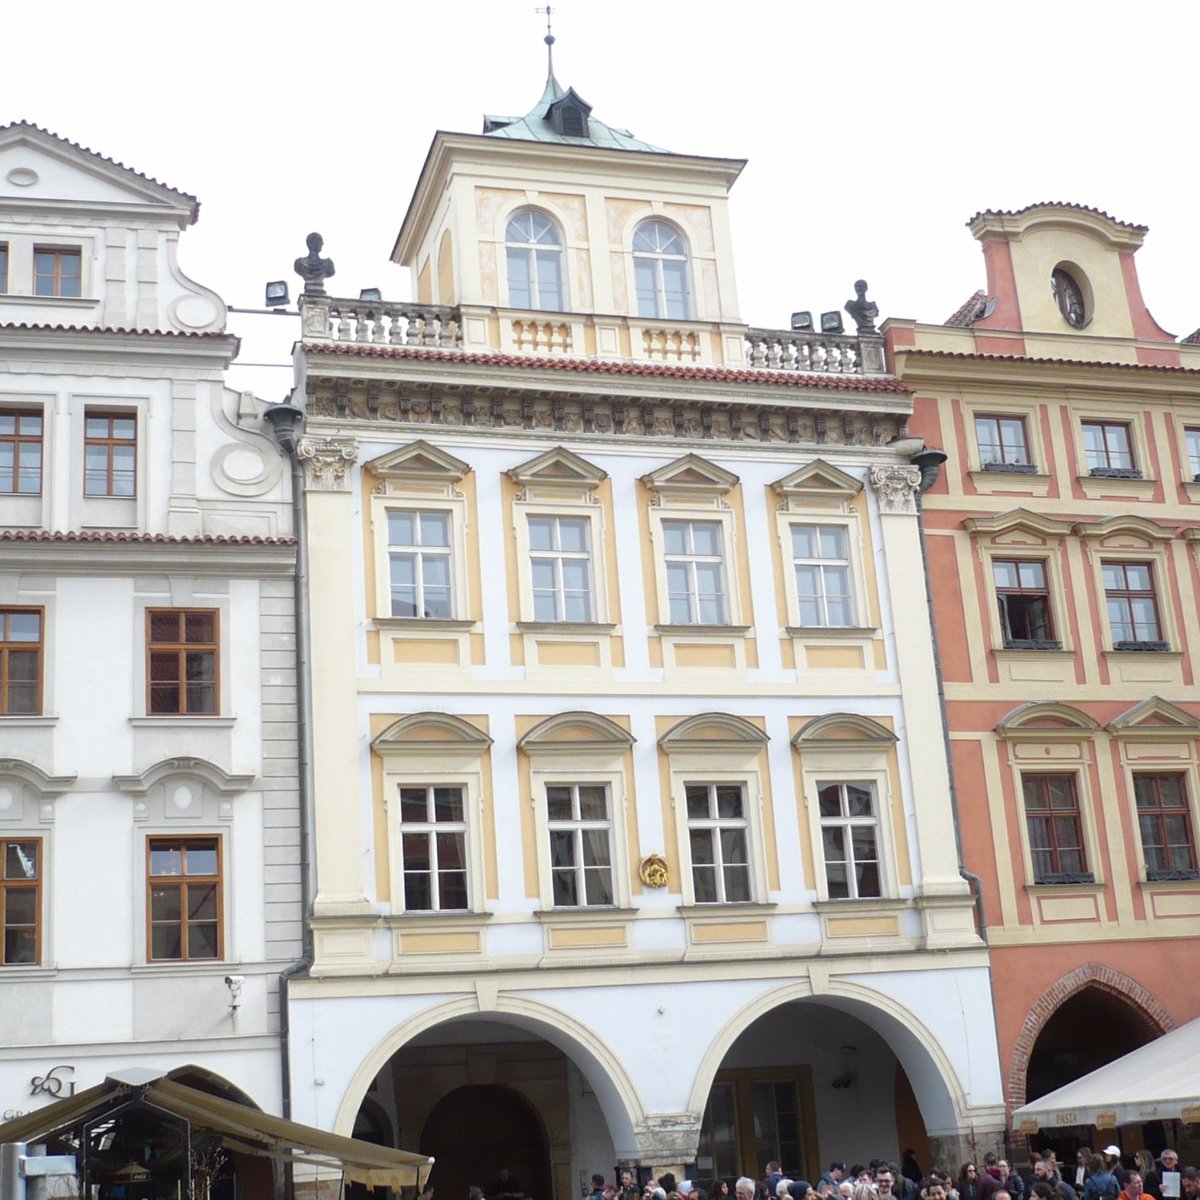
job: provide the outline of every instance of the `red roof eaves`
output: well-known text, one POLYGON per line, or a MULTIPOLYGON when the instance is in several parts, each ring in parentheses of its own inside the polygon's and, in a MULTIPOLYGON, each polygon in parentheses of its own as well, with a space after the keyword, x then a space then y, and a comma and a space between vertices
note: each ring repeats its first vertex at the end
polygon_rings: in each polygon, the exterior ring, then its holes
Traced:
POLYGON ((204 535, 192 537, 118 531, 56 531, 17 529, 0 530, 0 542, 88 543, 157 544, 182 545, 246 546, 295 546, 295 537, 276 537, 220 535, 204 535))
POLYGON ((1096 368, 1117 368, 1129 370, 1191 374, 1200 375, 1200 368, 1155 364, 1078 360, 1010 355, 912 349, 901 347, 897 351, 908 357, 935 358, 961 360, 1024 363, 1028 364, 1096 368))
POLYGON ((909 395, 912 391, 900 381, 890 377, 877 378, 848 375, 816 375, 797 372, 714 367, 678 366, 667 364, 591 359, 526 357, 506 354, 440 350, 420 347, 380 346, 338 342, 322 343, 304 342, 303 349, 308 352, 386 358, 405 358, 477 365, 603 374, 709 380, 716 382, 767 384, 793 387, 824 388, 846 391, 888 392, 909 395))
POLYGON ((121 162, 68 139, 30 121, 19 120, 0 125, 0 133, 13 129, 29 129, 53 139, 71 148, 96 158, 108 164, 127 172, 136 177, 172 193, 190 202, 192 206, 191 221, 195 224, 199 208, 198 197, 166 184, 121 162))
POLYGON ((981 217, 1017 217, 1038 208, 1051 208, 1068 209, 1090 213, 1110 221, 1119 226, 1144 233, 1149 231, 1150 227, 1120 220, 1097 208, 1063 201, 1045 201, 1028 205, 1016 210, 980 210, 965 223, 969 226, 981 217))
POLYGON ((15 322, 0 323, 0 330, 14 330, 48 332, 87 333, 96 333, 126 336, 130 335, 181 338, 218 338, 236 336, 225 331, 188 331, 141 329, 122 327, 96 326, 85 326, 58 324, 15 322))

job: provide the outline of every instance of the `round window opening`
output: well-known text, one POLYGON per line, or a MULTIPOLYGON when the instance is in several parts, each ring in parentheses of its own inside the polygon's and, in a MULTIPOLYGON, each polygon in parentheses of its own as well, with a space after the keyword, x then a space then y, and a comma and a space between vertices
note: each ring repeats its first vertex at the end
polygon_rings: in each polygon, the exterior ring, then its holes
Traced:
POLYGON ((1052 293, 1058 308, 1064 320, 1073 327, 1080 328, 1086 323, 1086 316, 1083 290, 1073 275, 1061 266, 1052 271, 1051 282, 1052 293))

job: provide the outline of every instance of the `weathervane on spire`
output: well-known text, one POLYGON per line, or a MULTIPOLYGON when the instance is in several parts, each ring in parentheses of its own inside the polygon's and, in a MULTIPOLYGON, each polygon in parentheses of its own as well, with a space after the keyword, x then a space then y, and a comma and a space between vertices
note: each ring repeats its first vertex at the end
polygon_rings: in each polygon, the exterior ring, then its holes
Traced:
POLYGON ((552 32, 551 21, 553 9, 548 3, 545 7, 535 7, 535 13, 546 15, 546 33, 544 41, 548 49, 548 75, 553 77, 553 46, 556 40, 552 32))

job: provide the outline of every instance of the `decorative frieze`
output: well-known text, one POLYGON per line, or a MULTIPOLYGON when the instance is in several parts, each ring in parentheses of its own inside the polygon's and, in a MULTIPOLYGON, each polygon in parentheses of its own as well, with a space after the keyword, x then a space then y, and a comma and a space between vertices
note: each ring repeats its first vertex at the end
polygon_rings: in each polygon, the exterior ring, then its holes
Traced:
POLYGON ((869 479, 878 501, 880 512, 886 514, 916 514, 916 496, 921 480, 921 473, 918 468, 910 466, 871 466, 869 473, 869 479))
POLYGON ((357 459, 359 441, 352 437, 304 437, 300 440, 297 453, 305 469, 306 488, 315 491, 349 491, 348 468, 357 459))

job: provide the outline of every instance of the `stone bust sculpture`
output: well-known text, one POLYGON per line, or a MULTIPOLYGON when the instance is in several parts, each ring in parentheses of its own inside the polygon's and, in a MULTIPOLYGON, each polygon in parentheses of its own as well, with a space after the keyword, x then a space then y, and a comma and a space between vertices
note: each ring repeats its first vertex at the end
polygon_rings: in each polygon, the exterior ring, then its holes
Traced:
POLYGON ((308 234, 306 241, 309 253, 305 256, 295 259, 294 270, 304 281, 304 292, 308 294, 325 295, 324 280, 334 275, 335 269, 332 259, 320 257, 320 252, 323 247, 323 238, 318 232, 308 234))
POLYGON ((879 308, 876 303, 867 299, 866 293, 868 286, 867 281, 859 279, 854 285, 856 296, 845 304, 844 310, 854 319, 858 334, 871 333, 877 333, 875 321, 879 314, 879 308))

